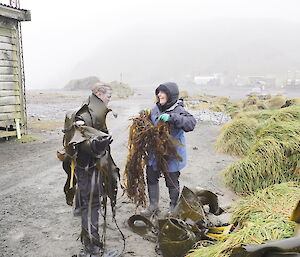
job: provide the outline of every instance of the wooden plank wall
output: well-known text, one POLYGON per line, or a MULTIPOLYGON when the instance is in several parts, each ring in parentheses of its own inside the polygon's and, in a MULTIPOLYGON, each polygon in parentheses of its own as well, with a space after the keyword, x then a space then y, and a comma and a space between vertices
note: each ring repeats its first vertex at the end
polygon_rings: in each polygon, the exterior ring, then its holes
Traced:
POLYGON ((2 17, 0 17, 0 127, 7 127, 11 126, 15 127, 15 119, 18 118, 21 122, 21 127, 25 122, 23 100, 23 92, 21 80, 21 64, 19 52, 19 43, 18 24, 16 21, 2 17))

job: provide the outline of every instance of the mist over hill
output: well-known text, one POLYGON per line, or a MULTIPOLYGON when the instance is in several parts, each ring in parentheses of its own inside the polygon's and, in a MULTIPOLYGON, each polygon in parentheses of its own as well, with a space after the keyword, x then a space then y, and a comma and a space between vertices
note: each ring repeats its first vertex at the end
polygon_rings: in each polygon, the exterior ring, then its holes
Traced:
POLYGON ((117 35, 103 41, 88 57, 77 64, 72 71, 71 74, 77 77, 95 74, 107 80, 119 79, 121 72, 125 82, 144 82, 158 80, 173 80, 180 79, 188 74, 207 74, 221 72, 226 74, 255 75, 275 75, 283 78, 289 70, 300 70, 300 34, 300 23, 282 20, 262 19, 255 20, 251 19, 233 20, 208 20, 196 21, 190 20, 161 22, 157 21, 152 23, 146 22, 127 27, 117 35))

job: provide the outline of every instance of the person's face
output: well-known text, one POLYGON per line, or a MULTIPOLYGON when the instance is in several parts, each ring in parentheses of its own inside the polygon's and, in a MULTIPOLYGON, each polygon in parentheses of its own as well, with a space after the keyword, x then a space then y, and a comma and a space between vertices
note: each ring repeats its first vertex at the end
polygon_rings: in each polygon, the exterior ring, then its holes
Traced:
POLYGON ((107 93, 97 92, 96 96, 103 101, 105 105, 107 105, 111 99, 112 92, 110 91, 112 90, 108 90, 108 91, 105 92, 107 93))
POLYGON ((157 95, 159 103, 162 105, 166 104, 168 100, 167 94, 164 92, 163 91, 159 91, 158 95, 157 95))

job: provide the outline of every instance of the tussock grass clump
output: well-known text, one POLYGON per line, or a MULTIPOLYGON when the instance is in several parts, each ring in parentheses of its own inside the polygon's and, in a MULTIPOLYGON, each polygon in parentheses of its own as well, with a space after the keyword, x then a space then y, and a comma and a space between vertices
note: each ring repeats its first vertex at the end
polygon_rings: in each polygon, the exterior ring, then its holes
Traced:
POLYGON ((237 193, 243 195, 252 193, 259 189, 262 189, 270 185, 290 181, 296 181, 300 183, 299 163, 300 157, 300 123, 292 122, 281 122, 272 124, 261 130, 255 143, 247 156, 243 159, 226 167, 223 172, 224 183, 231 188, 237 193))
POLYGON ((243 110, 245 112, 251 111, 255 111, 259 110, 257 105, 247 105, 249 106, 245 106, 243 110))
POLYGON ((230 102, 229 98, 228 97, 220 96, 216 96, 214 99, 215 102, 219 104, 229 104, 230 102))
POLYGON ((186 106, 190 109, 199 110, 203 110, 210 109, 209 106, 210 108, 210 104, 205 102, 202 102, 196 105, 188 105, 186 106))
POLYGON ((127 98, 132 95, 133 95, 134 91, 133 90, 130 86, 130 85, 125 83, 116 81, 113 81, 108 84, 111 86, 113 93, 113 95, 115 95, 119 98, 127 98))
POLYGON ((244 107, 252 105, 256 105, 259 100, 258 99, 256 96, 250 96, 248 97, 244 100, 242 100, 243 106, 244 107))
MULTIPOLYGON (((238 113, 242 114, 253 111, 262 110, 274 110, 279 109, 285 104, 287 99, 283 96, 281 95, 277 95, 272 97, 261 98, 257 96, 250 96, 245 99, 239 101, 234 103, 230 103, 228 106, 228 110, 229 110, 231 105, 234 105, 239 108, 233 112, 228 112, 231 117, 233 118, 238 113)), ((295 100, 291 100, 289 105, 293 105, 297 103, 297 101, 295 100)))
POLYGON ((183 90, 179 92, 179 98, 186 99, 189 97, 188 91, 184 90, 183 90))
POLYGON ((209 106, 209 110, 217 112, 221 112, 225 111, 225 106, 220 104, 214 104, 209 106))
POLYGON ((271 120, 276 121, 300 121, 300 104, 298 105, 293 105, 289 107, 285 108, 283 108, 275 112, 274 113, 271 118, 271 120))
POLYGON ((294 98, 290 99, 292 104, 299 104, 300 106, 300 97, 296 98, 294 98))
MULTIPOLYGON (((296 122, 300 120, 300 105, 296 105, 289 107, 274 111, 275 110, 265 110, 257 111, 241 112, 237 114, 232 121, 224 125, 221 129, 221 133, 217 140, 216 145, 216 149, 221 152, 229 154, 235 156, 241 157, 245 155, 253 144, 256 138, 256 134, 265 129, 268 131, 267 124, 272 124, 275 122, 283 121, 287 121, 296 122)), ((294 129, 291 126, 288 131, 284 131, 284 133, 288 133, 294 129)), ((283 126, 280 126, 282 131, 284 130, 283 126)), ((265 133, 261 135, 267 135, 265 133)))
POLYGON ((247 117, 248 118, 253 118, 257 120, 259 121, 257 122, 262 122, 268 119, 273 116, 275 112, 270 110, 263 110, 259 111, 255 111, 243 112, 236 115, 235 118, 247 117))
POLYGON ((260 110, 277 110, 281 108, 290 106, 300 104, 300 98, 287 99, 282 95, 277 95, 273 96, 269 95, 265 96, 257 96, 253 95, 246 98, 245 99, 233 100, 227 97, 219 97, 211 95, 205 94, 200 94, 192 96, 188 95, 186 91, 181 91, 180 94, 186 101, 186 107, 194 109, 202 109, 207 108, 213 111, 221 112, 225 112, 233 118, 237 115, 260 110), (201 103, 207 103, 204 107, 201 103), (199 105, 194 103, 198 101, 199 105), (189 102, 195 102, 191 104, 189 102))
POLYGON ((300 173, 299 169, 300 165, 300 105, 296 105, 273 111, 267 110, 252 112, 240 113, 229 123, 224 125, 221 130, 222 132, 217 139, 215 146, 216 150, 234 156, 244 158, 229 165, 222 172, 225 184, 231 188, 237 193, 243 195, 251 194, 257 190, 262 189, 274 184, 290 181, 296 181, 300 182, 300 173))
POLYGON ((240 226, 240 229, 228 235, 223 241, 207 247, 200 246, 199 248, 192 250, 188 257, 226 257, 231 255, 232 248, 240 246, 242 244, 261 244, 268 241, 278 240, 293 237, 295 226, 295 222, 289 221, 290 214, 295 207, 299 199, 300 191, 300 184, 291 183, 276 184, 258 192, 251 196, 246 197, 237 202, 232 210, 233 212, 232 223, 238 222, 240 226))
POLYGON ((272 98, 268 100, 267 103, 268 108, 272 110, 277 109, 278 109, 285 104, 286 100, 286 98, 282 95, 277 95, 272 97, 270 97, 272 98))
MULTIPOLYGON (((257 191, 254 195, 249 196, 245 197, 238 201, 238 202, 232 210, 233 211, 232 220, 234 222, 238 222, 241 224, 245 224, 257 215, 262 214, 270 218, 278 214, 282 215, 282 220, 288 221, 293 209, 295 208, 300 197, 300 184, 293 182, 285 182, 287 183, 276 184, 268 187, 262 190, 257 191)), ((283 238, 287 238, 293 235, 293 231, 287 235, 283 238)), ((293 225, 292 228, 294 228, 294 222, 288 222, 293 225)), ((281 238, 273 238, 276 240, 281 238)))
POLYGON ((258 124, 257 120, 253 118, 249 118, 240 116, 240 118, 232 121, 224 125, 221 130, 222 132, 217 139, 215 146, 217 151, 229 154, 237 157, 241 157, 245 156, 251 147, 255 139, 256 131, 258 124))
POLYGON ((256 138, 257 129, 261 126, 261 124, 274 115, 274 111, 265 110, 261 111, 257 111, 245 112, 237 113, 232 121, 224 125, 221 129, 221 134, 219 135, 215 144, 215 147, 217 151, 231 155, 237 157, 244 157, 252 146, 256 138))

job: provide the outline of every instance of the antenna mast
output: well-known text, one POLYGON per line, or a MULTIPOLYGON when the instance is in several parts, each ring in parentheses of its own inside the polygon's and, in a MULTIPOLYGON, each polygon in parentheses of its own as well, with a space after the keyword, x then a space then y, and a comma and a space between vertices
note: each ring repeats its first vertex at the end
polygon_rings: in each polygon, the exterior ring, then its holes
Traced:
POLYGON ((10 4, 9 5, 13 7, 20 8, 20 0, 10 0, 9 2, 10 4))

